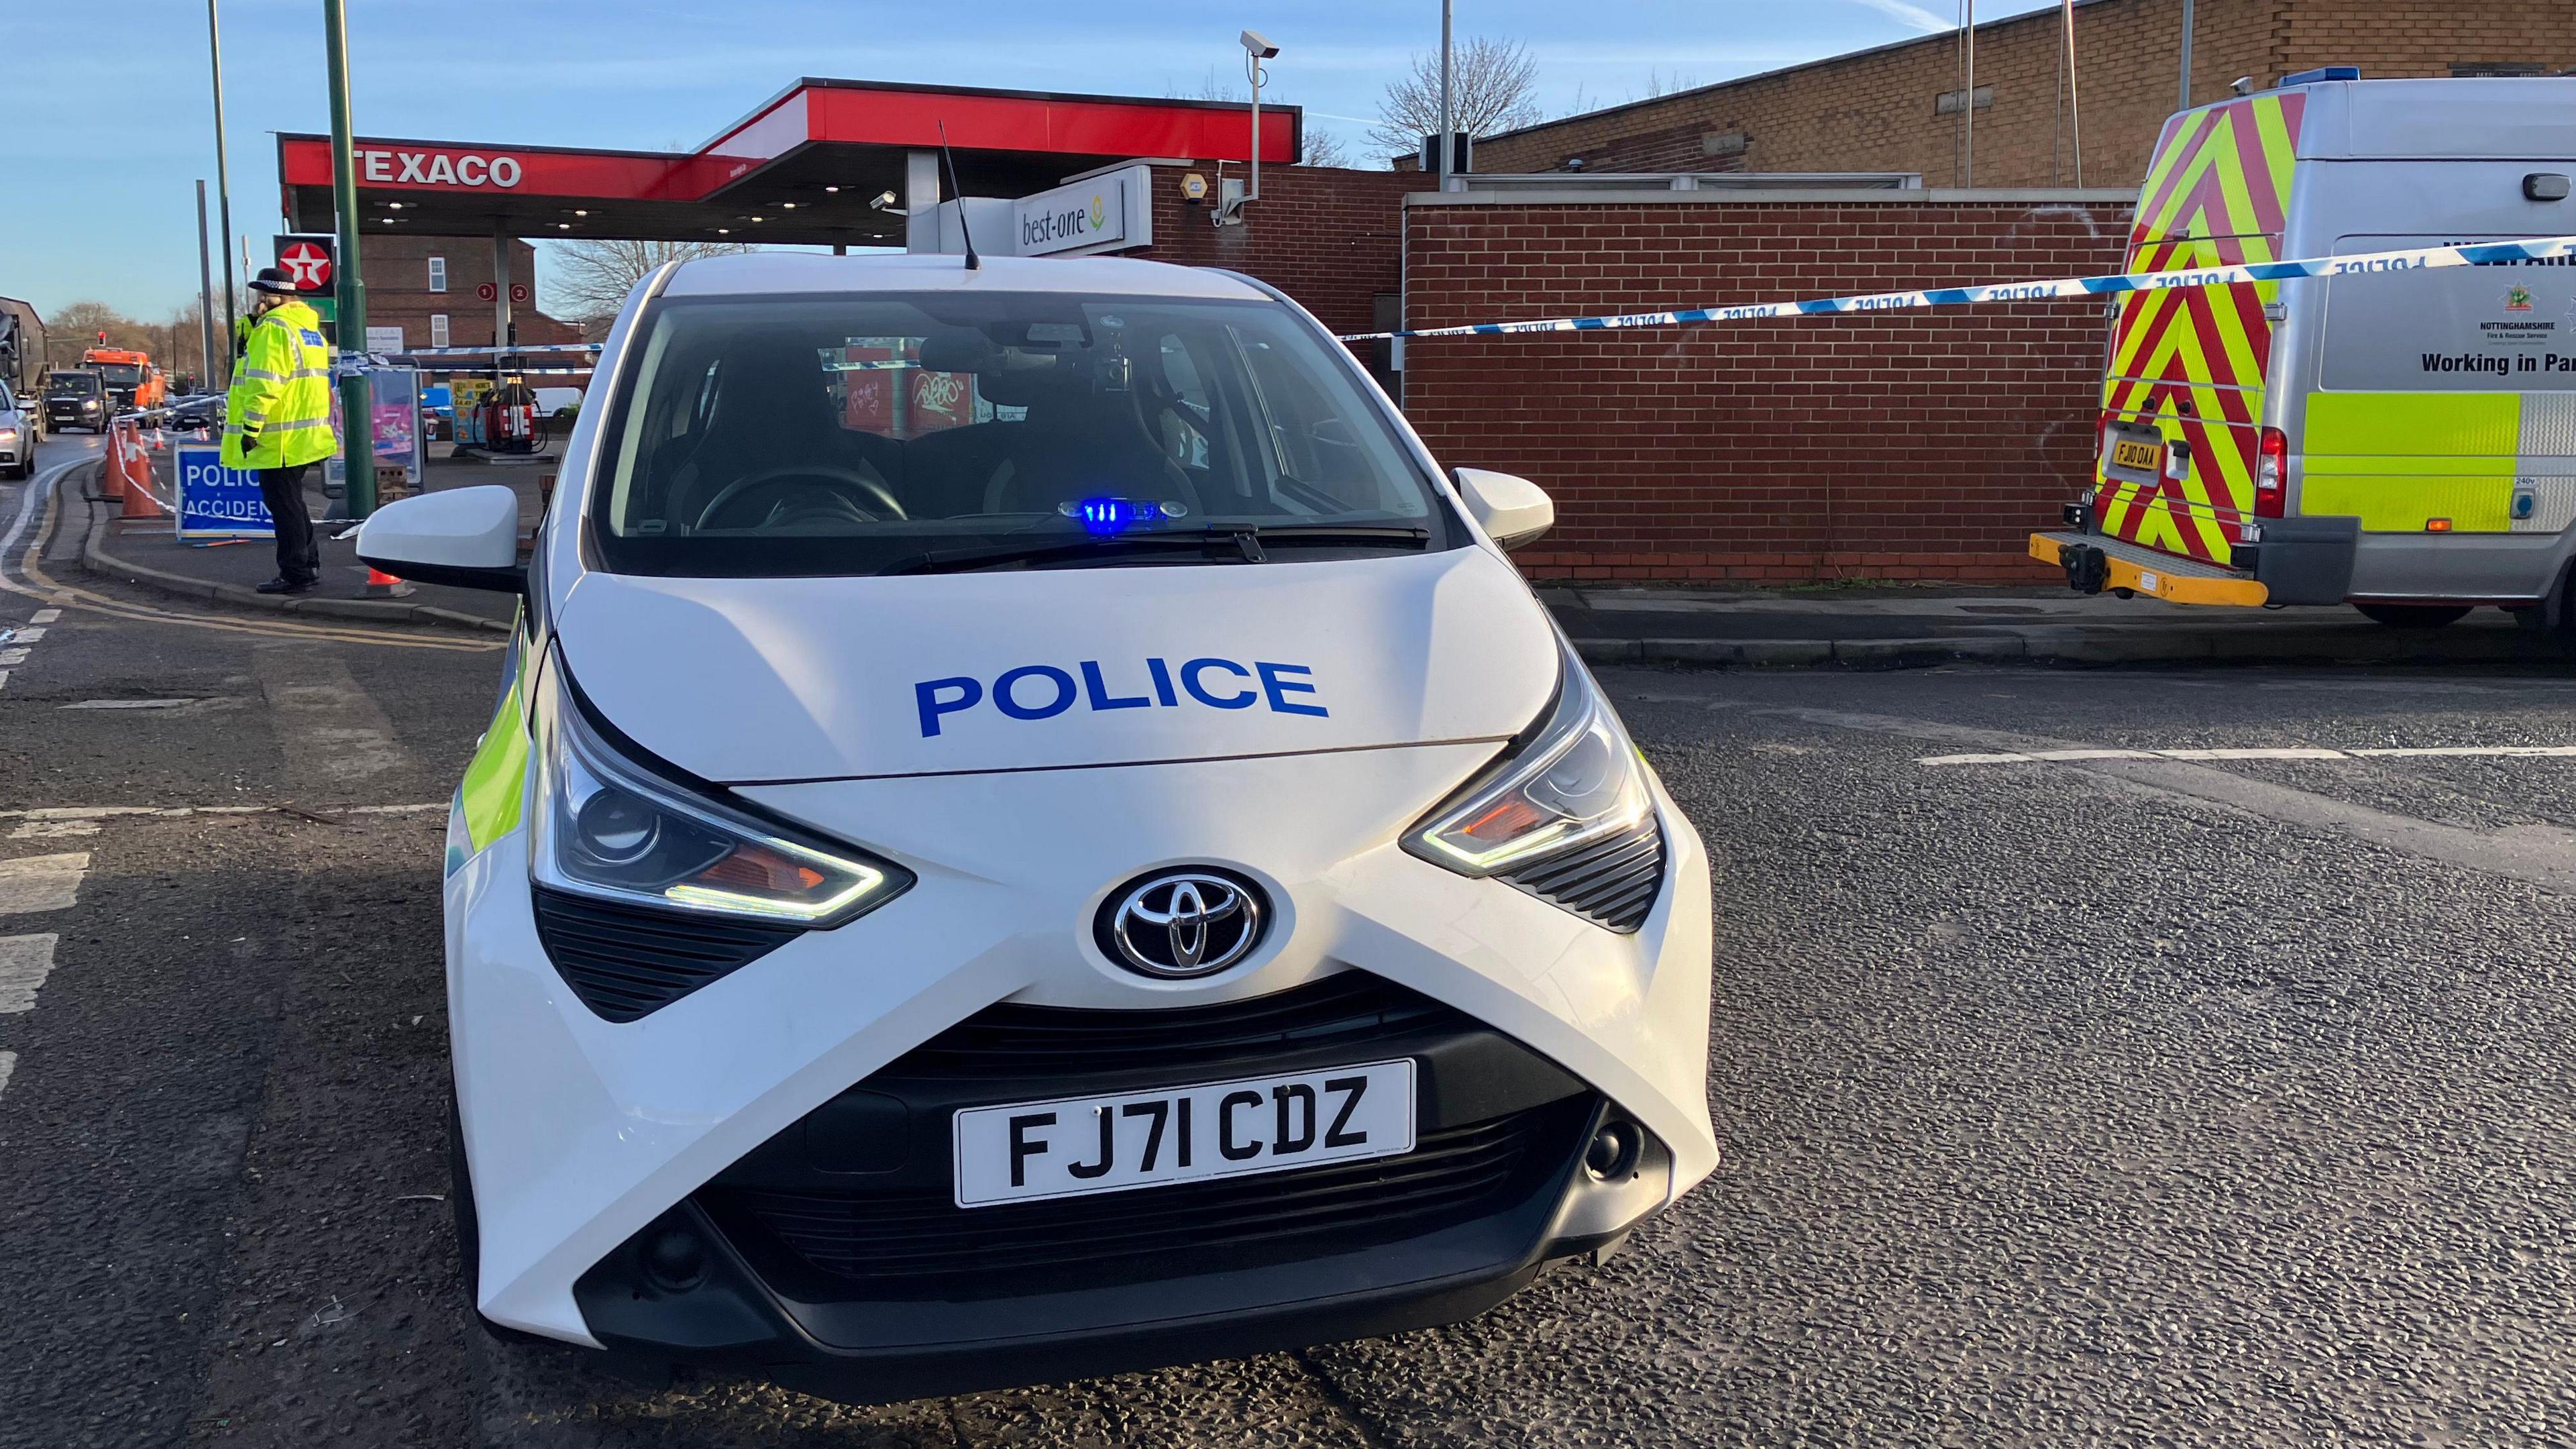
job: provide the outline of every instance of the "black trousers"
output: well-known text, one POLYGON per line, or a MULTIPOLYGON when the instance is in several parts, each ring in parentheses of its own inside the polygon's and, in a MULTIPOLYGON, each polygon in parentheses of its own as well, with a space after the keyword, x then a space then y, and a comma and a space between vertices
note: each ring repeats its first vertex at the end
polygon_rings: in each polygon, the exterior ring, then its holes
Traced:
POLYGON ((287 467, 257 470, 262 498, 275 524, 277 566, 281 577, 291 583, 303 584, 319 579, 319 553, 304 486, 315 465, 306 463, 287 467))

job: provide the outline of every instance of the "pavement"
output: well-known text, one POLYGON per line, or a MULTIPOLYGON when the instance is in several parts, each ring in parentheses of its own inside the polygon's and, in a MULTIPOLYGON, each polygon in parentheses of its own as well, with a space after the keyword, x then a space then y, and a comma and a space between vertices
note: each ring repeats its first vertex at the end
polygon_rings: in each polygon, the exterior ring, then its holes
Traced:
MULTIPOLYGON (((278 574, 272 540, 181 540, 169 521, 126 522, 119 504, 99 499, 95 470, 83 468, 67 481, 81 493, 83 549, 77 566, 89 572, 182 599, 298 616, 397 624, 429 624, 506 633, 515 615, 516 601, 505 594, 409 583, 402 598, 383 598, 369 593, 367 568, 356 559, 353 523, 327 521, 340 507, 324 495, 317 481, 306 493, 315 518, 322 561, 322 588, 310 594, 289 597, 258 595, 254 586, 278 574)), ((439 457, 424 469, 423 491, 491 484, 510 486, 520 495, 523 532, 534 528, 541 511, 539 481, 555 473, 553 457, 504 463, 439 457)), ((164 497, 170 496, 173 453, 152 453, 157 485, 164 497)))
MULTIPOLYGON (((888 1446, 1443 1446, 2565 1444, 2575 1435, 2576 996, 2576 680, 2509 665, 2174 664, 2071 671, 1955 661, 1912 670, 1601 671, 1642 748, 1712 848, 1717 949, 1709 1092, 1725 1164, 1606 1267, 1562 1268, 1488 1314, 1449 1328, 1107 1379, 858 1410, 728 1380, 646 1388, 605 1376, 578 1352, 497 1344, 470 1327, 444 1198, 445 996, 440 963, 440 821, 497 686, 500 641, 451 627, 374 628, 213 607, 78 572, 81 541, 62 514, 31 565, 44 499, 0 484, 0 844, 0 1446, 888 1446)), ((74 440, 46 445, 47 469, 82 456, 74 440)))
MULTIPOLYGON (((2055 587, 1853 586, 1772 590, 1554 586, 1538 591, 1585 658, 1597 664, 1738 668, 1916 668, 1962 660, 2053 665, 2235 661, 2437 664, 2472 662, 2563 668, 2569 652, 2560 637, 2523 628, 2501 610, 2482 610, 2440 629, 2391 629, 2343 608, 2213 609, 2102 595, 2085 598, 2055 587)), ((80 564, 91 573, 180 598, 292 615, 507 631, 516 601, 495 593, 418 585, 402 600, 368 597, 367 576, 341 526, 321 528, 325 584, 317 594, 288 599, 257 595, 252 587, 276 573, 271 546, 262 540, 208 545, 178 540, 166 524, 125 525, 113 505, 92 501, 80 564)), ((540 513, 538 479, 553 472, 553 460, 516 464, 440 458, 426 470, 425 490, 501 482, 521 493, 523 525, 532 530, 540 513)), ((327 503, 317 491, 310 495, 320 518, 327 503)), ((168 454, 154 458, 166 478, 168 454)))

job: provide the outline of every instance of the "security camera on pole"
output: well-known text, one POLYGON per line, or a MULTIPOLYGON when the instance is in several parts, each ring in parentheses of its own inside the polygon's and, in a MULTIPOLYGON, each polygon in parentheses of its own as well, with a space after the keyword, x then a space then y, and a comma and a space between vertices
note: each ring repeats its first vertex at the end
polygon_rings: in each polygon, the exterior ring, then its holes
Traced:
POLYGON ((1219 227, 1242 223, 1241 209, 1246 203, 1259 200, 1262 142, 1261 123, 1261 92, 1266 79, 1266 69, 1261 62, 1279 55, 1279 48, 1257 32, 1247 29, 1240 33, 1239 42, 1246 53, 1246 62, 1251 91, 1251 112, 1250 184, 1248 191, 1231 181, 1224 183, 1224 193, 1212 218, 1213 224, 1219 227))

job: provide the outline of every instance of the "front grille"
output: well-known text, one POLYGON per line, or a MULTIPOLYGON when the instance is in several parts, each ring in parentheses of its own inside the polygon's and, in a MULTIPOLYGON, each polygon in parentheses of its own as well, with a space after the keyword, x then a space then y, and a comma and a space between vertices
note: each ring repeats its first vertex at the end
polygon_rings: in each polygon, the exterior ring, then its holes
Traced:
POLYGON ((1129 1072, 1194 1067, 1311 1048, 1359 1048, 1438 1027, 1468 1025, 1461 1013, 1366 971, 1348 971, 1310 985, 1262 997, 1205 1006, 1140 1010, 1089 1010, 998 1004, 928 1040, 880 1072, 881 1079, 995 1079, 1098 1071, 1129 1072))
POLYGON ((1499 878, 1614 931, 1631 934, 1641 928, 1659 893, 1666 853, 1658 824, 1651 812, 1636 827, 1603 838, 1563 856, 1552 856, 1503 874, 1499 878))
POLYGON ((591 1011, 612 1022, 632 1022, 728 974, 801 934, 801 928, 735 921, 607 902, 539 888, 535 890, 535 919, 540 941, 559 973, 591 1011))
POLYGON ((1271 1174, 1031 1203, 960 1210, 946 1187, 840 1192, 711 1187, 698 1197, 737 1244, 773 1244, 832 1284, 809 1292, 879 1300, 996 1298, 1074 1289, 1098 1282, 1158 1281, 1400 1241, 1509 1210, 1562 1173, 1593 1110, 1593 1097, 1580 1093, 1548 1105, 1423 1135, 1412 1153, 1271 1174))

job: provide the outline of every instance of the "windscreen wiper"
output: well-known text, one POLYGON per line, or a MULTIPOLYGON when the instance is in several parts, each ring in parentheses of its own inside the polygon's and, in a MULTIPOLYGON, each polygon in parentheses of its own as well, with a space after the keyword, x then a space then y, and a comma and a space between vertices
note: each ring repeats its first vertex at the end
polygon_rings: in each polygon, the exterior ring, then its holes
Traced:
POLYGON ((883 575, 956 572, 1013 564, 1039 564, 1138 550, 1210 550, 1231 543, 1245 563, 1267 562, 1266 543, 1300 547, 1389 547, 1419 549, 1429 544, 1430 530, 1421 527, 1325 524, 1288 525, 1217 525, 1181 530, 1154 530, 1051 542, 928 551, 901 559, 879 571, 883 575))
POLYGON ((1237 544, 1246 562, 1267 562, 1266 544, 1315 547, 1377 547, 1419 549, 1427 546, 1431 535, 1427 528, 1411 526, 1362 525, 1321 523, 1260 525, 1242 524, 1212 524, 1192 532, 1211 541, 1229 538, 1237 544))

